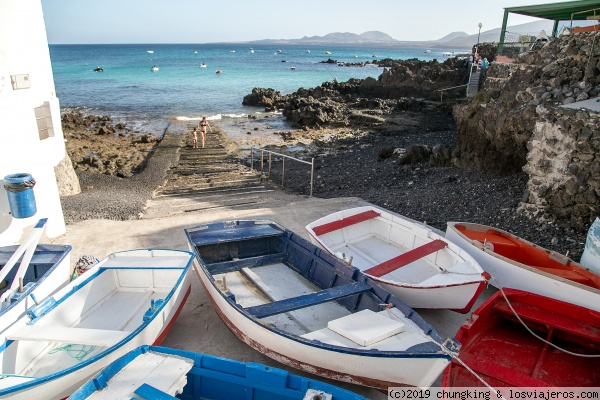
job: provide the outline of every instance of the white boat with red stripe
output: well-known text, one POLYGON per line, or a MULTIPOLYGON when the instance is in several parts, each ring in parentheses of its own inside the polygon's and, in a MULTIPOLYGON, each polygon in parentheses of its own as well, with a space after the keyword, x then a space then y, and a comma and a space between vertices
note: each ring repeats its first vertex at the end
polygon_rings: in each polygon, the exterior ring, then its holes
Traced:
POLYGON ((468 312, 487 283, 489 276, 468 253, 433 230, 433 228, 389 211, 371 206, 365 206, 340 211, 316 220, 306 226, 313 242, 321 246, 337 257, 356 267, 369 276, 382 287, 398 297, 413 308, 440 309, 448 309, 463 313, 468 312))

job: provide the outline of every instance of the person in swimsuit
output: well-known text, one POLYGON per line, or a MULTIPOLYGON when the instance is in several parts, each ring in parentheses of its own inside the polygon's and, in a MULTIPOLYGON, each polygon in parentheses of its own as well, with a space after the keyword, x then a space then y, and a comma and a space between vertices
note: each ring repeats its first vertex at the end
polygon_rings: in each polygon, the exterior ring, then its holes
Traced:
POLYGON ((206 119, 206 117, 203 117, 198 126, 200 130, 202 142, 202 148, 206 147, 205 146, 205 142, 207 131, 207 127, 212 131, 212 129, 208 123, 206 119))
POLYGON ((192 138, 192 148, 198 148, 197 137, 197 129, 198 128, 194 129, 191 136, 192 138))

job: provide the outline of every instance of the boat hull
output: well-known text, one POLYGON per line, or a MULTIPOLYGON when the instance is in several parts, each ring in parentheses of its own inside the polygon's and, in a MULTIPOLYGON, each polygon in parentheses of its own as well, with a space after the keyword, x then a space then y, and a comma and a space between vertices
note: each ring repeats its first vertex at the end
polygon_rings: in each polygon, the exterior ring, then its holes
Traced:
MULTIPOLYGON (((537 269, 502 256, 482 245, 477 241, 468 238, 457 230, 453 223, 449 223, 445 238, 455 243, 476 259, 483 269, 494 278, 489 281, 493 286, 511 288, 533 293, 588 308, 600 312, 600 290, 537 269)), ((517 240, 525 242, 516 236, 503 232, 517 240)))
MULTIPOLYGON (((312 242, 336 256, 342 253, 347 261, 352 257, 352 265, 364 271, 390 258, 395 257, 411 249, 405 236, 410 235, 414 237, 410 242, 422 244, 437 240, 447 241, 428 227, 394 213, 370 206, 365 206, 337 212, 317 220, 306 226, 312 242), (315 232, 319 226, 331 225, 360 214, 369 212, 379 214, 375 218, 339 228, 320 235, 315 232), (362 250, 357 249, 361 242, 365 243, 362 250), (405 247, 398 244, 405 243, 405 247)), ((407 274, 407 282, 390 276, 374 276, 366 272, 369 277, 413 308, 444 309, 465 313, 470 310, 487 283, 487 276, 474 259, 451 243, 447 243, 446 249, 442 250, 444 261, 439 261, 448 265, 443 268, 437 266, 438 260, 431 256, 424 257, 423 261, 428 263, 418 267, 423 269, 449 269, 458 264, 465 265, 459 274, 441 273, 435 278, 431 272, 422 281, 407 274)), ((410 264, 401 268, 414 268, 414 277, 422 275, 415 266, 410 264)))
MULTIPOLYGON (((14 302, 0 312, 0 334, 16 321, 25 314, 27 310, 57 291, 68 283, 73 273, 70 262, 71 246, 63 245, 38 245, 30 263, 30 268, 37 268, 39 264, 45 263, 51 258, 53 264, 43 276, 38 279, 33 286, 26 288, 17 301, 14 302)), ((0 248, 0 253, 9 255, 17 249, 17 245, 8 247, 0 248)))
MULTIPOLYGON (((131 332, 127 332, 123 339, 92 356, 62 370, 43 376, 36 376, 12 386, 5 384, 0 379, 0 397, 10 399, 60 399, 68 397, 93 375, 126 353, 142 345, 157 344, 162 341, 174 323, 174 319, 180 313, 191 290, 191 254, 186 252, 173 251, 177 260, 177 270, 182 270, 174 286, 167 290, 168 295, 164 298, 164 302, 157 306, 156 311, 146 318, 131 332)), ((64 302, 68 304, 69 298, 76 295, 78 291, 83 290, 97 277, 101 275, 103 262, 91 269, 79 280, 73 282, 54 295, 58 307, 64 302)), ((2 355, 4 362, 13 354, 11 348, 12 340, 4 341, 2 355)), ((9 337, 13 331, 21 326, 26 325, 29 318, 25 317, 20 320, 3 335, 2 339, 9 337)), ((121 269, 128 269, 136 271, 144 269, 139 260, 130 267, 117 267, 121 269)), ((53 318, 60 322, 61 315, 53 316, 51 311, 41 317, 40 321, 53 318)), ((154 250, 135 250, 130 252, 150 252, 154 250)), ((157 250, 165 255, 171 251, 165 250, 157 250)), ((161 287, 161 283, 156 283, 157 287, 161 287)), ((54 326, 51 319, 49 326, 54 326)))

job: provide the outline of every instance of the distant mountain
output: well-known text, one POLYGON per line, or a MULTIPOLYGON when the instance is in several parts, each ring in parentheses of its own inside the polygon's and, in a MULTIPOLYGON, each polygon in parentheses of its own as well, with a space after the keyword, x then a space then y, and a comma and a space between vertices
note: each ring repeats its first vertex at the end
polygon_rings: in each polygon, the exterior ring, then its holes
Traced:
POLYGON ((396 41, 396 40, 387 34, 384 33, 379 31, 370 31, 360 34, 359 36, 365 40, 376 42, 391 42, 396 41))
POLYGON ((321 44, 330 43, 365 44, 372 43, 390 43, 397 42, 394 38, 380 31, 369 31, 359 35, 354 33, 344 32, 336 32, 327 34, 323 36, 305 36, 300 39, 261 40, 252 42, 250 43, 289 43, 302 44, 317 43, 321 44))
POLYGON ((446 42, 462 38, 470 36, 465 32, 454 32, 447 35, 442 38, 437 40, 437 42, 446 42))

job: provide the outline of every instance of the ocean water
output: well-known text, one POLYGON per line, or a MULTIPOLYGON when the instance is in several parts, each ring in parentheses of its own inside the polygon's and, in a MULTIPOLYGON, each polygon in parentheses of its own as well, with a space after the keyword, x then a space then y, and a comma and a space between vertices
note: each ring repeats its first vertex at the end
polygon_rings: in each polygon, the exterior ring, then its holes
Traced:
POLYGON ((415 47, 370 47, 360 46, 221 44, 120 44, 116 45, 49 45, 57 96, 63 109, 78 110, 94 114, 109 115, 118 120, 126 122, 142 132, 159 130, 170 119, 196 120, 206 115, 212 121, 230 118, 242 118, 261 111, 255 108, 242 106, 242 98, 256 87, 274 88, 284 94, 291 93, 302 87, 309 88, 334 79, 345 81, 351 78, 378 77, 383 69, 375 66, 349 67, 320 63, 330 58, 342 62, 362 62, 385 58, 402 59, 418 58, 422 60, 445 59, 448 52, 464 52, 465 49, 442 49, 415 47), (104 72, 93 72, 98 65, 104 68, 104 72), (159 71, 150 71, 155 64, 159 71), (203 62, 207 67, 201 68, 203 62))

